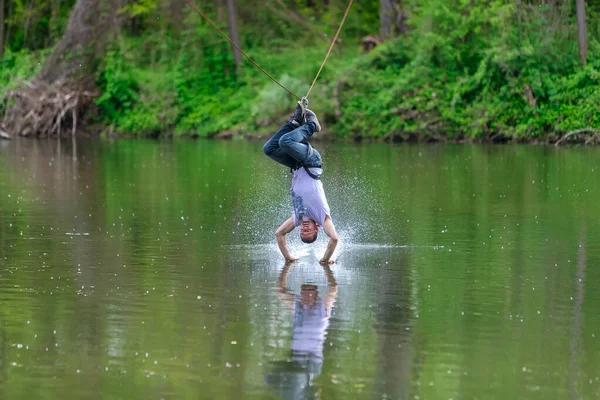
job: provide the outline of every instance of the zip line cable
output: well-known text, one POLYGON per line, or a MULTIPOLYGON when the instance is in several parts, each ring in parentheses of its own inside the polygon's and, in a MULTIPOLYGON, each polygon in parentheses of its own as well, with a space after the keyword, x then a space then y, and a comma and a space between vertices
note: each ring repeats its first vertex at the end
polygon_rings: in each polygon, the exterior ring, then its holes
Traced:
POLYGON ((302 98, 285 87, 274 78, 258 64, 250 57, 237 45, 217 26, 189 0, 186 0, 189 6, 203 18, 219 32, 230 44, 242 54, 254 65, 274 82, 290 94, 295 97, 299 100, 302 98))
POLYGON ((353 3, 353 0, 350 0, 342 20, 334 38, 331 43, 329 49, 323 62, 317 74, 314 79, 312 84, 307 93, 305 97, 307 99, 321 72, 334 46, 338 38, 340 32, 343 26, 353 3))
POLYGON ((237 50, 243 55, 255 66, 275 83, 299 100, 305 101, 306 106, 308 103, 308 97, 314 86, 332 51, 348 15, 354 0, 350 0, 340 25, 324 59, 306 95, 302 98, 291 91, 284 86, 274 78, 250 57, 211 20, 190 1, 192 0, 185 0, 189 6, 213 27, 237 50))

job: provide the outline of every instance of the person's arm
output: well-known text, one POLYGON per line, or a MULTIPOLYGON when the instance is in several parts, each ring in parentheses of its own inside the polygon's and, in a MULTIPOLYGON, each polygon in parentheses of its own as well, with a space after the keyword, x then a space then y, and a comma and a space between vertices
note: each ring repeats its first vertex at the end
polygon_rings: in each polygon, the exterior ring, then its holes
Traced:
POLYGON ((277 229, 275 233, 277 240, 278 246, 282 254, 286 260, 286 262, 290 262, 298 260, 299 258, 293 256, 289 251, 286 242, 286 236, 289 232, 293 231, 295 227, 293 217, 292 217, 287 220, 277 229))
POLYGON ((280 295, 281 300, 285 302, 290 310, 294 310, 293 309, 294 294, 287 288, 287 277, 294 264, 286 263, 283 268, 278 279, 276 287, 276 292, 280 295))
POLYGON ((338 289, 338 285, 336 280, 328 264, 323 264, 323 268, 326 275, 327 280, 328 284, 328 292, 324 298, 324 304, 327 311, 331 310, 335 303, 337 297, 338 289))
POLYGON ((323 257, 320 261, 322 263, 331 264, 335 261, 330 259, 338 243, 338 236, 331 218, 328 215, 325 220, 323 228, 325 233, 329 238, 329 242, 328 243, 327 248, 323 257))

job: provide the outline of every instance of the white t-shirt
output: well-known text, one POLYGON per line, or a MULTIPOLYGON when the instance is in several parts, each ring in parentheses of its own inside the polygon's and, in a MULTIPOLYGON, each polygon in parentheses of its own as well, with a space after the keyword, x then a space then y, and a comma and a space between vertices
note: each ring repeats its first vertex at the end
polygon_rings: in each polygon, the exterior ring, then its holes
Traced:
POLYGON ((318 360, 322 361, 323 357, 323 345, 327 335, 327 330, 329 326, 329 320, 331 316, 331 308, 327 310, 322 299, 318 297, 313 307, 307 307, 302 305, 300 295, 296 295, 294 305, 294 317, 291 348, 297 356, 310 356, 314 358, 313 362, 318 360))
MULTIPOLYGON (((300 226, 303 219, 313 219, 319 226, 323 226, 326 218, 331 213, 325 196, 322 181, 311 178, 303 167, 294 172, 291 191, 292 195, 294 227, 300 226)), ((310 168, 311 173, 321 176, 322 172, 322 168, 310 168)))

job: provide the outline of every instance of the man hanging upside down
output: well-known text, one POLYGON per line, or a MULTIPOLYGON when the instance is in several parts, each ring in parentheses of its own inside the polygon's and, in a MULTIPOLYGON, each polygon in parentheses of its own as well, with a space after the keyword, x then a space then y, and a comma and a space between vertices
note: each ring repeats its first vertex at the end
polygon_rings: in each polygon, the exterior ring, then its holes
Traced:
POLYGON ((327 264, 333 264, 331 257, 338 243, 338 237, 330 215, 330 211, 320 178, 323 172, 322 159, 318 151, 304 140, 321 130, 321 126, 314 112, 304 107, 300 100, 292 117, 264 146, 263 150, 265 154, 277 162, 289 168, 293 173, 291 192, 292 196, 293 210, 292 217, 285 221, 275 232, 279 248, 288 263, 299 259, 290 253, 286 243, 286 235, 300 225, 300 239, 306 243, 313 243, 317 238, 319 227, 323 227, 324 232, 330 239, 325 253, 320 262, 327 264))

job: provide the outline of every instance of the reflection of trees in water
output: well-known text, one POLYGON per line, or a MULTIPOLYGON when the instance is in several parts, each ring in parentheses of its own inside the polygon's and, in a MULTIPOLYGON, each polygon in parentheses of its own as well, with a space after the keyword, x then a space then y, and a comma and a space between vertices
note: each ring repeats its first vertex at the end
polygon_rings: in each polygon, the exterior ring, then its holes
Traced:
POLYGON ((587 260, 586 253, 585 224, 581 222, 579 234, 579 241, 575 278, 575 291, 573 309, 573 320, 571 328, 571 335, 569 349, 569 390, 571 399, 578 399, 583 398, 582 388, 580 383, 582 370, 581 366, 582 348, 582 330, 584 319, 582 307, 584 296, 585 269, 587 260))
MULTIPOLYGON (((64 140, 54 140, 42 141, 17 139, 6 154, 14 182, 11 186, 23 196, 21 212, 16 213, 13 224, 27 237, 36 238, 32 241, 15 240, 14 232, 10 232, 14 243, 13 253, 5 255, 11 265, 21 265, 32 273, 13 276, 23 287, 33 289, 38 296, 31 298, 36 304, 22 311, 32 313, 32 329, 36 329, 41 348, 47 348, 45 361, 38 362, 40 367, 64 357, 63 350, 57 349, 55 343, 65 343, 64 348, 76 347, 78 352, 67 352, 70 362, 75 362, 80 355, 84 354, 88 363, 100 366, 104 357, 104 341, 107 329, 111 324, 107 321, 105 308, 99 300, 104 294, 93 292, 89 289, 99 285, 98 270, 93 267, 99 260, 90 258, 90 254, 102 254, 102 261, 106 263, 112 248, 98 238, 97 226, 104 226, 104 214, 94 208, 100 198, 102 186, 97 184, 99 173, 97 166, 99 158, 98 145, 87 148, 81 159, 77 162, 72 142, 64 140), (58 301, 48 297, 53 293, 61 293, 68 301, 58 301), (96 236, 70 236, 66 233, 89 234, 96 236), (87 292, 85 296, 75 296, 79 290, 87 292)), ((87 376, 89 386, 98 385, 100 375, 87 376)), ((22 297, 13 299, 27 305, 30 298, 22 297)))
POLYGON ((4 342, 5 332, 4 333, 5 327, 5 322, 4 317, 1 313, 0 316, 0 385, 4 383, 6 381, 5 370, 5 363, 4 356, 5 350, 4 346, 5 346, 4 342))
MULTIPOLYGON (((1 165, 6 165, 0 175, 6 178, 0 187, 23 197, 19 205, 15 198, 0 198, 1 217, 10 218, 14 228, 0 222, 0 240, 8 244, 0 248, 0 253, 11 265, 27 267, 26 273, 10 275, 10 283, 36 290, 14 298, 14 303, 22 306, 17 316, 17 307, 0 311, 0 317, 13 322, 31 313, 31 324, 26 327, 37 332, 44 358, 36 366, 61 360, 60 368, 70 369, 81 364, 103 366, 110 360, 132 373, 137 366, 120 364, 143 344, 145 349, 178 348, 182 329, 200 330, 203 334, 200 340, 186 340, 183 346, 195 365, 220 365, 223 360, 232 361, 241 377, 247 365, 247 352, 237 350, 231 356, 231 339, 250 336, 253 327, 247 315, 252 308, 232 300, 232 293, 242 287, 249 291, 239 280, 248 279, 248 271, 237 264, 224 268, 222 259, 227 256, 216 248, 237 228, 231 218, 231 210, 245 203, 242 194, 253 183, 241 170, 252 164, 256 154, 248 151, 225 151, 224 144, 205 142, 196 144, 122 141, 112 144, 101 141, 79 141, 76 162, 68 141, 45 141, 15 140, 2 150, 1 165), (202 302, 185 301, 187 286, 202 296, 202 302), (36 240, 24 240, 17 235, 21 229, 36 240), (207 312, 199 311, 199 305, 213 307, 207 312), (231 329, 231 321, 244 321, 231 329)), ((89 381, 102 378, 101 369, 96 369, 89 381)), ((6 342, 13 343, 14 331, 7 331, 6 342)), ((239 381, 233 392, 242 392, 243 379, 239 381)), ((240 144, 233 144, 226 149, 235 150, 240 144)))
POLYGON ((294 264, 288 264, 283 267, 277 283, 277 290, 280 300, 285 303, 293 315, 293 322, 290 355, 288 359, 269 363, 265 378, 265 383, 276 391, 278 395, 287 399, 300 399, 313 398, 317 396, 317 390, 312 382, 321 374, 323 361, 323 347, 327 334, 330 319, 337 296, 337 282, 329 266, 322 266, 327 279, 328 291, 325 295, 320 294, 316 285, 308 284, 301 285, 300 293, 296 295, 288 288, 287 277, 294 264))
MULTIPOLYGON (((54 220, 48 219, 50 205, 57 197, 49 197, 55 193, 56 182, 54 166, 61 161, 56 155, 56 148, 47 146, 45 141, 41 147, 38 141, 24 140, 13 140, 8 147, 3 148, 0 157, 4 163, 0 176, 3 186, 0 204, 0 256, 3 269, 0 273, 0 288, 7 297, 7 301, 0 311, 0 381, 6 380, 5 367, 18 359, 15 347, 5 347, 5 343, 20 343, 22 339, 16 329, 6 330, 6 326, 16 326, 25 315, 33 320, 39 334, 38 341, 51 350, 46 354, 55 352, 54 343, 45 333, 53 330, 56 325, 57 308, 55 302, 42 300, 42 295, 51 291, 57 292, 68 285, 67 280, 54 281, 41 270, 60 258, 62 262, 70 255, 54 256, 66 247, 52 238, 56 233, 50 230, 58 228, 54 220)), ((22 358, 18 363, 24 363, 22 358)))
POLYGON ((411 385, 413 378, 415 352, 411 343, 412 335, 412 319, 411 300, 413 285, 408 269, 409 265, 408 254, 404 253, 396 258, 394 263, 383 264, 378 272, 375 318, 376 318, 374 326, 379 339, 377 362, 377 368, 374 398, 408 399, 411 392, 411 385))

